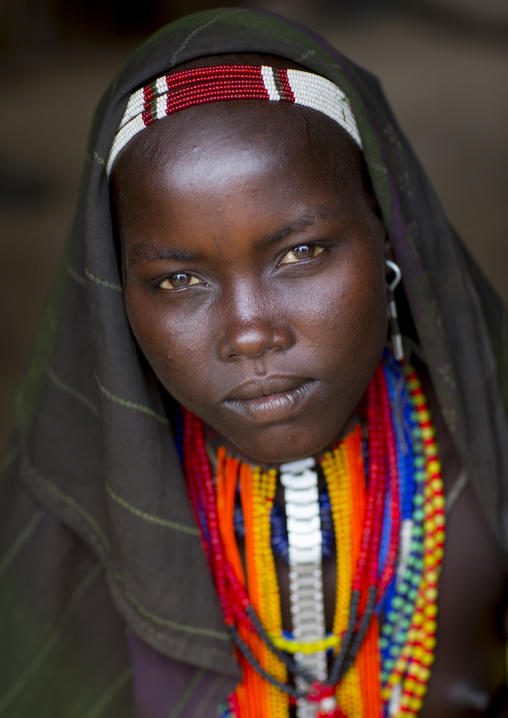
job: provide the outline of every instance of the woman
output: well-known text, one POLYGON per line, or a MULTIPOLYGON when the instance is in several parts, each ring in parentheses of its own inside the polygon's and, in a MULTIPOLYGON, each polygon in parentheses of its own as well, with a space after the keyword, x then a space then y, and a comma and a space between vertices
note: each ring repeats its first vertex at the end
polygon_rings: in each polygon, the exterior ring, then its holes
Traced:
MULTIPOLYGON (((6 715, 198 715, 213 714, 229 694, 230 703, 219 711, 248 715, 380 715, 502 715, 505 707, 504 674, 506 448, 504 311, 455 237, 373 79, 318 39, 280 19, 241 9, 228 9, 187 17, 160 32, 139 50, 113 83, 97 112, 73 235, 32 366, 20 394, 17 442, 4 492, 4 656, 2 709, 6 715), (424 518, 405 517, 428 532, 418 554, 429 570, 415 571, 415 596, 402 595, 395 574, 402 571, 404 509, 400 503, 403 456, 426 460, 412 433, 396 435, 401 410, 415 435, 426 430, 417 378, 388 353, 377 371, 386 338, 386 310, 390 305, 392 346, 401 355, 392 295, 398 270, 404 281, 395 294, 402 331, 416 355, 436 428, 449 513, 443 573, 439 582, 439 624, 416 603, 418 590, 436 611, 442 513, 438 470, 424 518), (319 548, 319 554, 300 561, 290 521, 291 492, 302 474, 328 499, 310 501, 317 510, 312 546, 307 535, 301 550, 319 548), (317 570, 312 649, 281 632, 297 628, 301 564, 317 570), (351 505, 352 526, 344 532, 345 514, 332 496, 342 453, 355 457, 362 478, 350 482, 351 493, 364 486, 351 505), (345 578, 335 558, 356 530, 358 546, 338 628, 332 602, 345 578), (230 93, 237 72, 250 76, 290 103, 239 99, 230 93), (412 639, 394 600, 429 619, 424 645, 412 639), (166 118, 166 73, 185 84, 184 109, 166 118), (320 104, 325 87, 316 75, 340 88, 338 114, 320 104), (280 606, 267 606, 265 585, 253 577, 257 565, 280 594, 280 606), (311 99, 300 103, 293 73, 304 73, 311 99), (410 652, 399 677, 388 653, 410 652), (205 93, 195 90, 200 67, 212 78, 205 93), (280 506, 261 517, 254 509, 260 500, 280 506), (265 545, 251 542, 259 526, 264 526, 265 545), (314 464, 296 469, 293 462, 311 456, 314 464), (236 534, 224 532, 236 509, 236 534), (132 95, 143 87, 140 113, 132 95), (212 484, 210 461, 216 465, 217 485, 212 484), (326 450, 335 446, 339 457, 329 460, 326 450), (185 466, 184 479, 171 429, 185 466), (265 544, 270 531, 280 545, 265 544), (200 531, 215 587, 200 543, 200 531)), ((415 483, 409 512, 417 506, 415 483)))

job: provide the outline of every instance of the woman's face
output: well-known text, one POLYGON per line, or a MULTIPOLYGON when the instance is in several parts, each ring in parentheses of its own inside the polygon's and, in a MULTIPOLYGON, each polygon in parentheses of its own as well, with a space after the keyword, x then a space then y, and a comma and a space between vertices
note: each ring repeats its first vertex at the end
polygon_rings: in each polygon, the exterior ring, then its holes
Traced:
POLYGON ((328 447, 340 434, 366 388, 380 358, 386 337, 386 290, 384 260, 384 232, 362 183, 361 156, 352 140, 331 119, 311 110, 281 103, 225 102, 188 109, 158 122, 134 138, 118 158, 112 178, 121 244, 126 308, 133 332, 146 358, 169 393, 242 452, 258 462, 283 462, 307 456, 328 447))

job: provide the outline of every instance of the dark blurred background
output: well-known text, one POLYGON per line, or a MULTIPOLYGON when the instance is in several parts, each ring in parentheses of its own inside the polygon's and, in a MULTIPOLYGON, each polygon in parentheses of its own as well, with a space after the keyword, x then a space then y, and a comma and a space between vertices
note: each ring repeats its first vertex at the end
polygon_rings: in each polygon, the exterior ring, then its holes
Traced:
MULTIPOLYGON (((215 6, 210 0, 145 0, 135 3, 124 0, 0 0, 0 454, 7 444, 13 391, 27 364, 36 331, 72 219, 86 137, 93 110, 103 90, 130 53, 149 32, 183 14, 215 6)), ((416 149, 454 225, 504 300, 508 301, 508 0, 275 0, 257 0, 246 4, 279 12, 311 26, 350 57, 379 76, 400 123, 416 149)), ((221 1, 222 5, 243 4, 221 1)))

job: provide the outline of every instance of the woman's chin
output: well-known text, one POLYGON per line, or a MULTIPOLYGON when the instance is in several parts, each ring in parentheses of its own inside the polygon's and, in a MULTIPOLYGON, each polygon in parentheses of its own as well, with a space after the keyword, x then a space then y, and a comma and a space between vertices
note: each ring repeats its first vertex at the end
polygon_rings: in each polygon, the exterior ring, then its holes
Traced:
POLYGON ((247 437, 235 437, 234 441, 219 434, 217 438, 220 444, 224 445, 233 456, 247 463, 267 465, 277 465, 294 461, 316 455, 333 447, 342 431, 332 432, 328 435, 312 436, 311 432, 299 431, 296 437, 292 431, 288 432, 272 426, 269 431, 263 432, 259 431, 253 432, 247 437))

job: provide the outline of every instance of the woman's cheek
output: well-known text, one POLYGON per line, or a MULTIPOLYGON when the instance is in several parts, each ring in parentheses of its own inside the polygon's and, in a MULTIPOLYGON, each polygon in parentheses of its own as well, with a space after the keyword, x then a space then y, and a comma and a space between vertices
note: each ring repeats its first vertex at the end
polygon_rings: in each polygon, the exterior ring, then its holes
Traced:
POLYGON ((143 353, 161 382, 172 395, 179 396, 191 392, 196 383, 198 377, 205 375, 213 347, 203 326, 189 318, 180 320, 166 309, 162 314, 153 313, 149 319, 135 318, 133 328, 134 334, 143 353))

